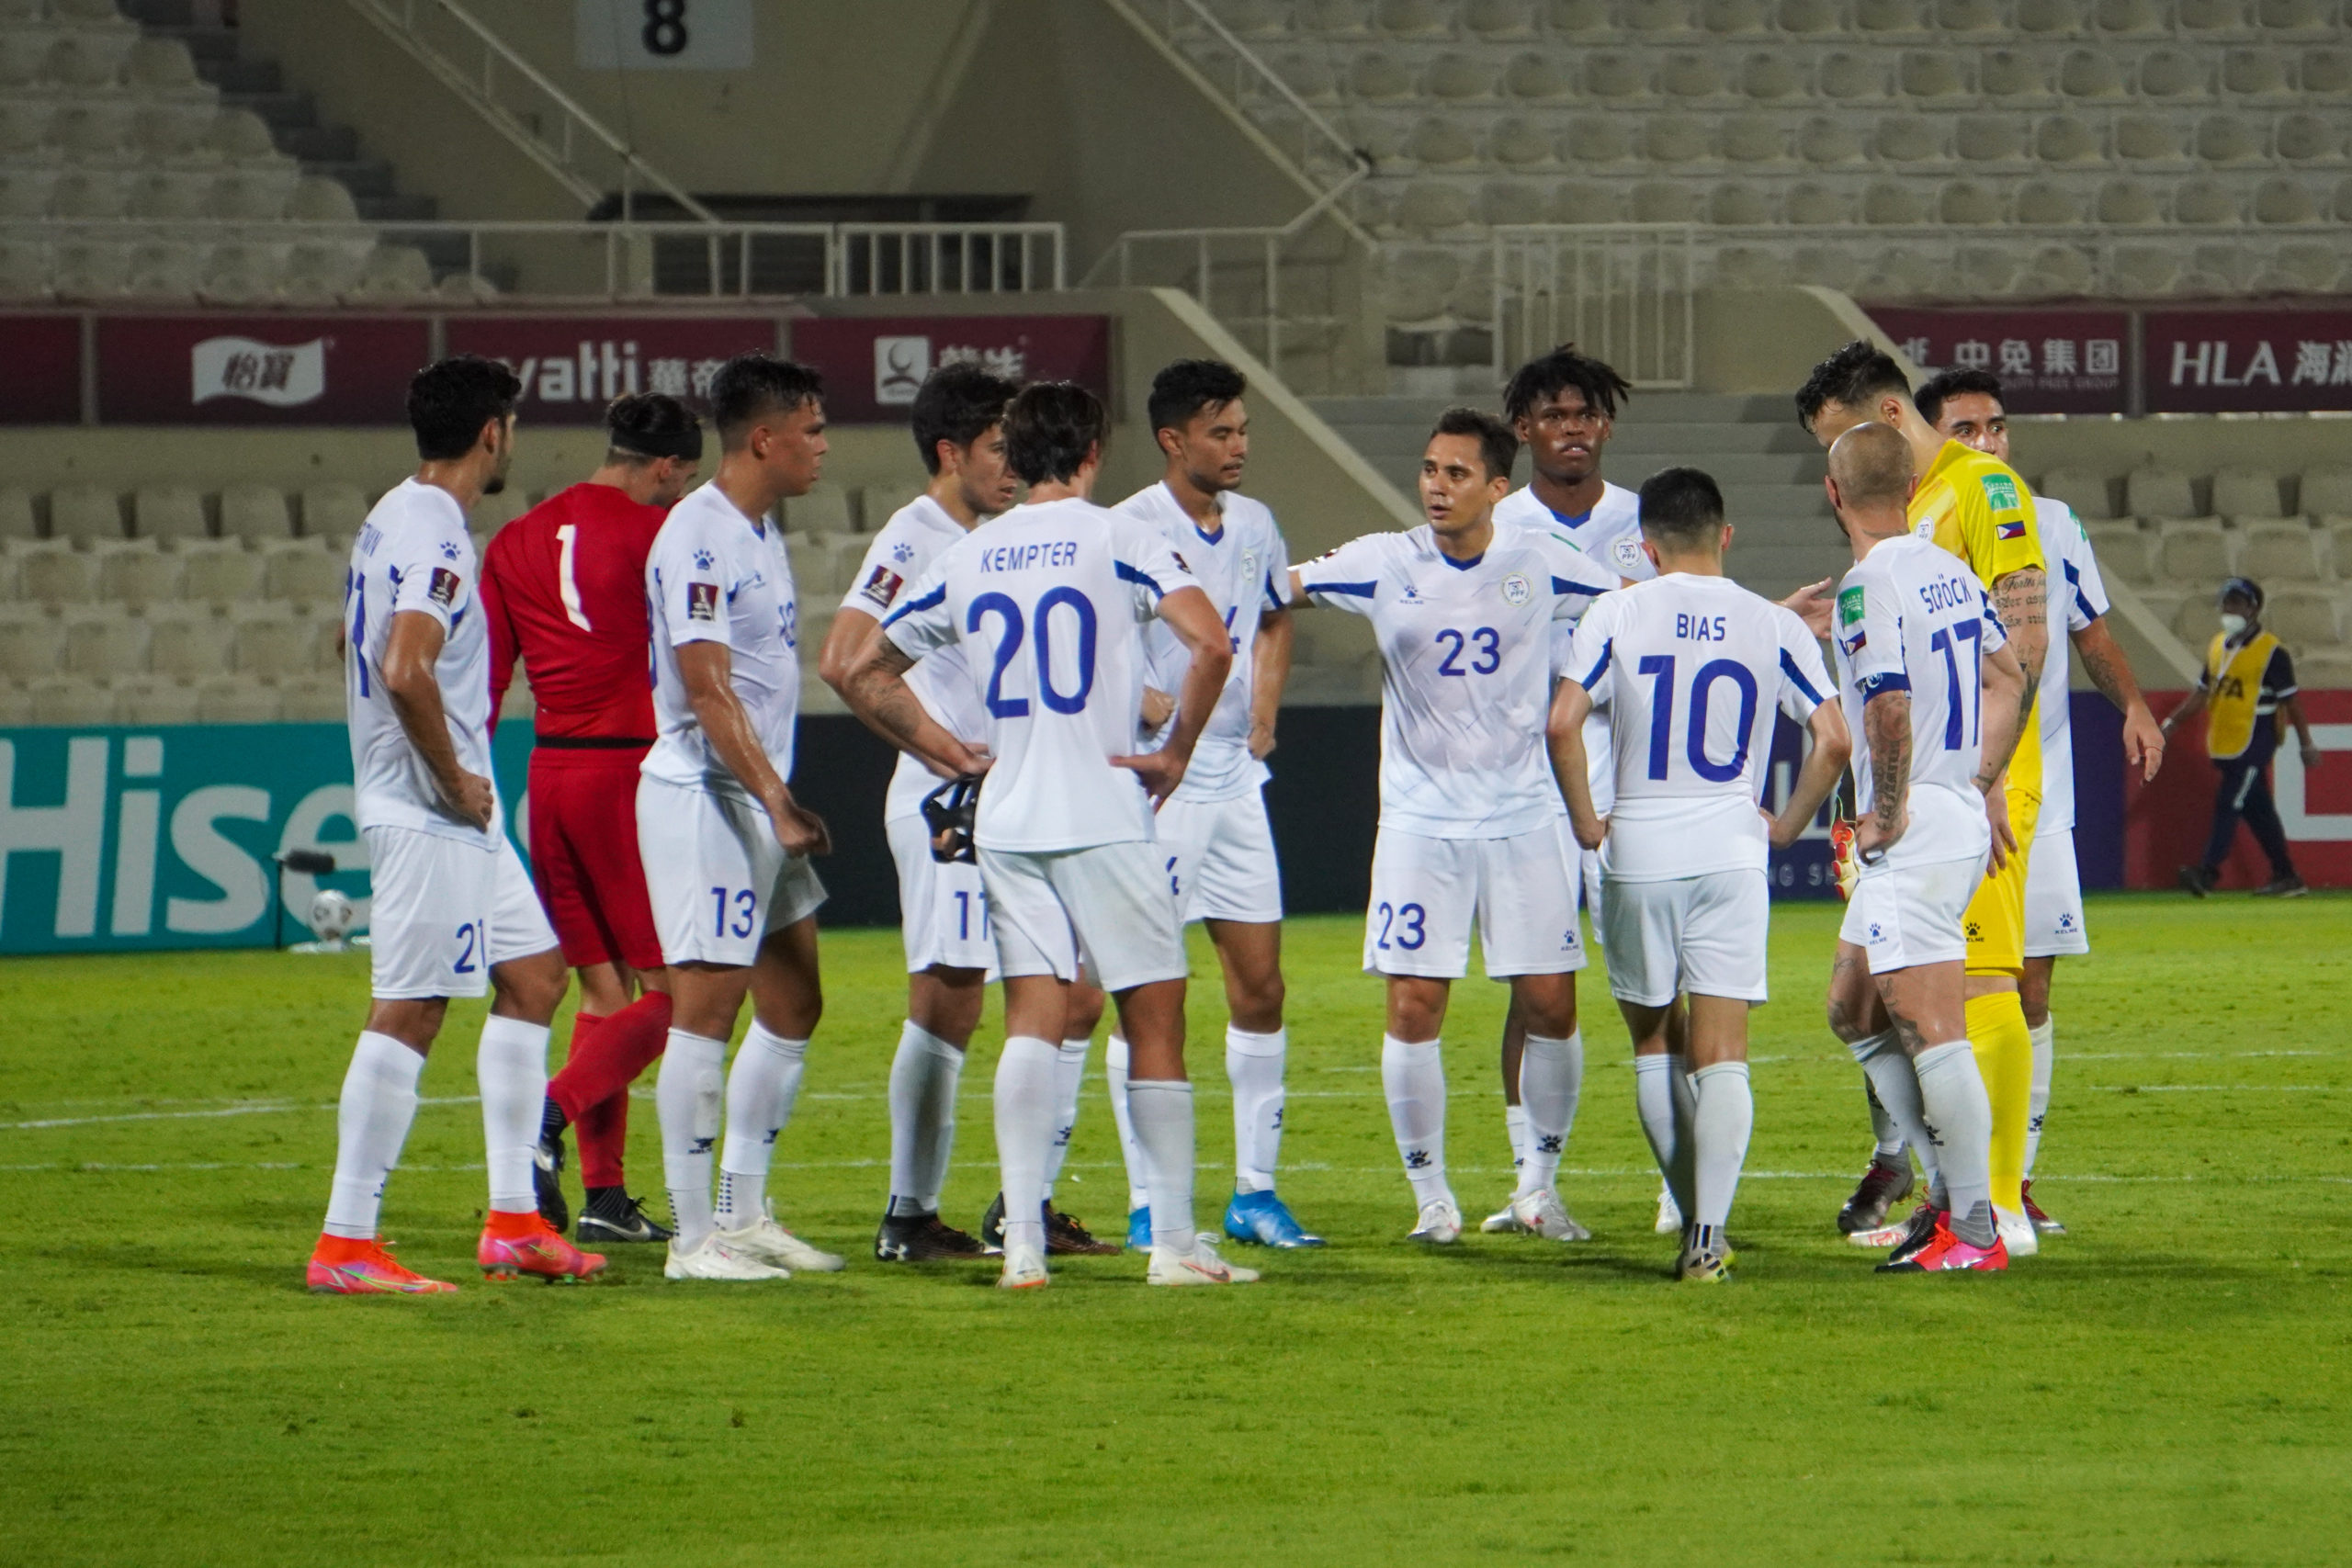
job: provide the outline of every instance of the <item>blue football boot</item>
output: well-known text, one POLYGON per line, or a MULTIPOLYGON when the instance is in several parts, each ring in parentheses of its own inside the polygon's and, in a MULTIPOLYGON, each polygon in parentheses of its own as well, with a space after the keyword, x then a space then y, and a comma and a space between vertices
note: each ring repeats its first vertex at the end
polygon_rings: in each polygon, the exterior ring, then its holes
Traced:
POLYGON ((1129 1211, 1126 1246, 1129 1250, 1148 1254, 1152 1250, 1153 1242, 1149 1211, 1147 1206, 1129 1211))
POLYGON ((1322 1247, 1324 1238, 1306 1233, 1272 1190, 1234 1194, 1224 1215, 1223 1228, 1227 1235, 1236 1241, 1285 1249, 1322 1247))

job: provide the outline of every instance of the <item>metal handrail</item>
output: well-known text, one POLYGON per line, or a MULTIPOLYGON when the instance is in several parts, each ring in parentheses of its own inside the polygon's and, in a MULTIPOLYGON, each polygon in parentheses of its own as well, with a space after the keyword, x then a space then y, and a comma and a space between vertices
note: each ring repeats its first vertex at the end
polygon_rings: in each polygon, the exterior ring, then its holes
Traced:
POLYGON ((1263 85, 1270 86, 1290 109, 1317 131, 1337 150, 1343 161, 1366 173, 1370 168, 1370 157, 1323 118, 1269 64, 1233 32, 1200 0, 1164 0, 1170 7, 1181 6, 1258 75, 1263 85))
POLYGON ((623 212, 633 209, 631 175, 639 175, 702 223, 718 223, 718 217, 705 205, 653 166, 487 26, 454 0, 400 0, 397 13, 386 0, 345 0, 454 91, 469 102, 479 114, 590 207, 605 194, 571 165, 575 129, 583 130, 620 162, 623 212), (493 66, 499 62, 531 85, 557 107, 563 116, 560 152, 551 153, 545 141, 496 100, 493 66), (425 40, 416 28, 419 3, 447 15, 482 45, 484 52, 479 85, 456 63, 425 40))
POLYGON ((1623 369, 1636 388, 1687 388, 1694 383, 1696 224, 1496 226, 1491 231, 1493 364, 1498 380, 1511 367, 1558 342, 1576 341, 1623 369))

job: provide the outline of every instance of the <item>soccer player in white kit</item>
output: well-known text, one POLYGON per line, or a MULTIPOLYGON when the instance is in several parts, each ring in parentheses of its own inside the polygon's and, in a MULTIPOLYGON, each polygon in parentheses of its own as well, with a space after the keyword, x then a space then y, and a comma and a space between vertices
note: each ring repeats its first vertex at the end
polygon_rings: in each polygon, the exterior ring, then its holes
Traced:
POLYGON ((1860 872, 1846 910, 1826 999, 1829 1026, 1854 1053, 1884 1106, 1917 1149, 1934 1152, 1928 1203, 1882 1269, 1905 1271, 2005 1269, 2009 1252, 1996 1230, 1990 1187, 1991 1103, 1965 1033, 1962 917, 1987 867, 2017 851, 1999 780, 2019 733, 2026 678, 1979 581, 1961 559, 1910 531, 1905 509, 1914 485, 1908 444, 1894 427, 1863 423, 1831 446, 1826 488, 1857 559, 1838 587, 1834 639, 1841 699, 1856 742, 1853 767, 1859 800, 1867 806, 1854 835, 1860 872))
POLYGON ((1492 510, 1508 492, 1517 438, 1492 414, 1458 407, 1442 414, 1423 457, 1419 488, 1428 524, 1403 533, 1367 535, 1289 571, 1291 598, 1368 616, 1384 662, 1381 802, 1363 967, 1385 977, 1386 1014, 1381 1066, 1395 1136, 1419 1208, 1411 1239, 1441 1245, 1458 1239, 1463 1217, 1444 1173, 1445 1089, 1440 1038, 1452 981, 1465 975, 1474 924, 1490 978, 1508 979, 1529 1028, 1520 1081, 1530 1123, 1530 1151, 1512 1205, 1521 1226, 1561 1241, 1575 1233, 1554 1188, 1582 1073, 1573 974, 1587 962, 1576 919, 1575 872, 1555 822, 1559 807, 1542 739, 1550 700, 1553 622, 1574 620, 1620 579, 1546 533, 1496 525, 1492 510))
POLYGON ((1747 1058, 1747 1010, 1767 999, 1768 849, 1794 843, 1838 783, 1851 746, 1815 638, 1794 615, 1729 581, 1722 564, 1732 536, 1717 485, 1700 470, 1673 467, 1652 476, 1639 492, 1644 551, 1658 576, 1602 597, 1580 622, 1550 719, 1552 755, 1578 841, 1602 856, 1604 949, 1611 988, 1634 1041, 1637 1111, 1659 1166, 1688 1224, 1676 1271, 1680 1280, 1714 1283, 1728 1277, 1727 1221, 1753 1123, 1747 1058), (1778 712, 1807 727, 1813 744, 1777 818, 1759 809, 1778 712), (1591 798, 1583 735, 1597 704, 1605 704, 1613 739, 1613 809, 1604 815, 1591 798), (1687 1043, 1669 1039, 1669 1012, 1687 997, 1687 1043))
POLYGON ((557 942, 506 829, 491 776, 489 641, 466 511, 481 497, 503 489, 521 383, 502 364, 465 355, 425 367, 411 381, 407 407, 422 465, 373 507, 355 544, 345 591, 346 675, 357 822, 368 847, 372 881, 371 1007, 341 1090, 336 1165, 324 1226, 306 1269, 309 1289, 325 1293, 441 1293, 456 1288, 396 1263, 377 1235, 382 1193, 414 1116, 421 1072, 452 998, 495 994, 476 1058, 489 1177, 489 1203, 476 1260, 490 1276, 587 1277, 605 1267, 602 1256, 582 1253, 540 1218, 531 1179, 550 1020, 568 979, 557 942))
POLYGON ((972 828, 1005 996, 1006 1041, 995 1084, 996 1129, 1005 1210, 1003 1288, 1036 1288, 1048 1282, 1042 1200, 1054 1112, 1053 1064, 1080 961, 1115 999, 1130 1052, 1130 1111, 1145 1157, 1154 1237, 1147 1281, 1170 1286, 1250 1282, 1255 1272, 1225 1264, 1193 1224, 1193 1115, 1182 1059, 1186 963, 1173 888, 1153 840, 1153 807, 1179 784, 1232 662, 1223 626, 1178 555, 1155 531, 1090 502, 1108 421, 1099 398, 1072 382, 1029 386, 1006 410, 1007 456, 1031 499, 947 547, 854 660, 843 693, 862 719, 949 775, 985 774, 972 828), (982 681, 993 761, 972 739, 949 735, 906 687, 903 673, 933 650, 960 641, 982 681), (1169 743, 1159 752, 1134 756, 1145 672, 1141 626, 1157 615, 1172 626, 1192 655, 1169 743))
POLYGON ((641 765, 637 802, 640 853, 663 957, 673 973, 673 1017, 655 1091, 674 1228, 664 1272, 673 1280, 758 1280, 842 1267, 842 1258, 809 1246, 774 1220, 764 1196, 776 1136, 792 1114, 821 1005, 815 915, 826 894, 808 857, 831 849, 826 825, 791 795, 799 682, 795 592, 781 531, 771 515, 779 500, 807 493, 818 479, 826 448, 820 380, 808 368, 753 353, 728 360, 714 378, 709 398, 723 452, 715 476, 672 508, 646 561, 658 739, 641 765), (748 991, 754 1018, 728 1073, 726 1049, 748 991), (710 1159, 724 1100, 726 1129, 714 1204, 710 1159))
MULTIPOLYGON (((2075 809, 2070 710, 2068 643, 2098 690, 2121 712, 2124 757, 2150 782, 2162 765, 2164 735, 2143 698, 2125 653, 2105 624, 2109 604, 2090 542, 2073 509, 2056 499, 2035 495, 2036 523, 2049 563, 2049 625, 2068 627, 2067 642, 2053 641, 2041 675, 2036 707, 2043 752, 2042 802, 2025 887, 2025 958, 2020 998, 2034 1051, 2023 1201, 2024 1213, 2041 1235, 2064 1235, 2064 1228, 2032 1200, 2030 1187, 2050 1098, 2055 1050, 2049 996, 2057 957, 2089 953, 2073 835, 2075 809)), ((1985 370, 1948 370, 1928 380, 1913 395, 1924 417, 1947 437, 2010 462, 2009 434, 1999 379, 1985 370)))
MULTIPOLYGON (((1179 551, 1226 626, 1233 665, 1180 785, 1159 812, 1157 837, 1175 863, 1181 919, 1204 921, 1223 970, 1228 1010, 1225 1061, 1233 1097, 1237 1179, 1222 1227, 1236 1241, 1285 1248, 1318 1246, 1276 1193, 1275 1174, 1283 1124, 1286 1048, 1280 942, 1283 909, 1279 866, 1262 795, 1291 651, 1292 627, 1281 581, 1288 551, 1270 508, 1238 492, 1250 447, 1244 377, 1221 361, 1182 360, 1161 369, 1152 382, 1148 412, 1166 464, 1162 479, 1123 502, 1116 510, 1154 528, 1179 551)), ((1148 1236, 1149 1223, 1125 1100, 1126 1043, 1114 1034, 1110 1046, 1110 1086, 1130 1172, 1130 1246, 1148 1236)), ((1156 689, 1174 692, 1188 660, 1175 635, 1157 625, 1147 633, 1156 689)))
MULTIPOLYGON (((1643 581, 1656 574, 1642 548, 1636 493, 1603 479, 1600 468, 1620 400, 1631 395, 1631 385, 1605 363, 1563 345, 1519 368, 1504 389, 1504 413, 1532 458, 1531 482, 1506 497, 1495 509, 1496 523, 1545 529, 1627 581, 1643 581)), ((1519 1088, 1525 1025, 1515 1006, 1506 1018, 1500 1055, 1507 1125, 1515 1170, 1523 1167, 1527 1151, 1527 1122, 1519 1088)), ((1585 742, 1591 767, 1589 784, 1598 811, 1607 814, 1614 798, 1607 715, 1596 711, 1586 725, 1585 742)), ((1558 822, 1566 852, 1579 870, 1583 899, 1596 939, 1603 941, 1600 856, 1575 844, 1564 809, 1558 822)), ((1508 1203, 1481 1222, 1482 1232, 1520 1231, 1508 1203)), ((1564 668, 1573 626, 1563 623, 1554 628, 1555 672, 1564 668)), ((1661 1190, 1661 1231, 1678 1231, 1681 1221, 1668 1191, 1661 1190)))

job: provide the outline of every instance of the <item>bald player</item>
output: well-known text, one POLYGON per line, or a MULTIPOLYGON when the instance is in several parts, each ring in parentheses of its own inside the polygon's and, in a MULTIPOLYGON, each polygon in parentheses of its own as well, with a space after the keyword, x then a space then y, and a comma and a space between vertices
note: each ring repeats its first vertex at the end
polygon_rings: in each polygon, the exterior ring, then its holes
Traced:
MULTIPOLYGON (((2032 1043, 2022 1009, 2025 884, 2042 791, 2041 746, 2031 715, 2047 650, 2047 570, 2029 490, 2007 463, 1946 437, 1919 414, 1906 377, 1894 358, 1865 340, 1845 345, 1816 366, 1795 397, 1800 422, 1826 448, 1860 423, 1881 423, 1900 436, 1910 454, 1915 481, 1905 513, 1914 531, 1965 562, 1989 598, 2015 657, 2025 671, 2018 745, 2003 783, 2018 852, 1994 863, 1966 911, 1966 1029, 1992 1104, 1991 1191, 2009 1253, 2021 1257, 2036 1251, 2036 1233, 2023 1212, 2022 1190, 2032 1089, 2032 1043)), ((1880 1170, 1875 1161, 1865 1186, 1880 1170)))

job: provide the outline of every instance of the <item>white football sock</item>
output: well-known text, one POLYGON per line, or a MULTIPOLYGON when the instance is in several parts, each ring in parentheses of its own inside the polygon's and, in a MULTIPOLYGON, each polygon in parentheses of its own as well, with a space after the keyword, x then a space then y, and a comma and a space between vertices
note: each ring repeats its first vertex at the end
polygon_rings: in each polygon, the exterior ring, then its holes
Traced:
POLYGON ((1129 1106, 1146 1163, 1148 1203, 1150 1210, 1154 1248, 1169 1247, 1189 1256, 1196 1237, 1193 1211, 1195 1154, 1193 1086, 1185 1080, 1130 1080, 1129 1106))
POLYGON ((1931 1046, 1913 1060, 1926 1116, 1927 1139, 1936 1148, 1938 1164, 1948 1196, 1953 1233, 1973 1245, 1989 1247, 1995 1237, 1988 1159, 1993 1119, 1988 1097, 1970 1043, 1964 1039, 1931 1046))
POLYGON ((1902 1163, 1905 1145, 1903 1133, 1892 1115, 1879 1100, 1876 1090, 1866 1072, 1864 1084, 1874 1139, 1873 1157, 1876 1162, 1891 1168, 1902 1163))
POLYGON ((2051 1093, 2054 1064, 2054 1020, 2045 1019, 2044 1023, 2028 1030, 2032 1044, 2032 1070, 2024 1174, 2030 1180, 2034 1170, 2051 1093))
POLYGON ((1250 1032, 1227 1025, 1226 1066, 1232 1091, 1236 1147, 1236 1192, 1273 1191, 1285 1104, 1286 1030, 1278 1029, 1269 1033, 1250 1032))
POLYGON ((389 1174, 396 1167, 418 1103, 417 1088, 425 1057, 393 1037, 375 1032, 360 1032, 342 1087, 338 1109, 338 1151, 323 1232, 345 1239, 372 1239, 378 1233, 381 1197, 389 1174))
POLYGON ((1918 1162, 1927 1178, 1929 1201, 1940 1202, 1943 1197, 1938 1150, 1928 1134, 1918 1076, 1891 1029, 1851 1043, 1849 1048, 1863 1071, 1879 1107, 1895 1122, 1902 1141, 1918 1162))
POLYGON ((892 1214, 936 1213, 954 1140, 956 1100, 965 1053, 910 1021, 905 1021, 888 1079, 888 1101, 891 1122, 891 1179, 888 1212, 892 1214))
POLYGON ((662 1134, 666 1188, 671 1203, 678 1251, 691 1251, 699 1247, 714 1227, 711 1201, 711 1154, 718 1134, 724 1095, 726 1043, 673 1028, 669 1032, 656 1086, 656 1105, 662 1134))
POLYGON ((1528 1034, 1520 1074, 1522 1106, 1527 1117, 1527 1156, 1518 1177, 1518 1197, 1555 1187, 1557 1170, 1577 1109, 1584 1063, 1580 1030, 1563 1040, 1528 1034))
POLYGON ((1452 1197, 1445 1172, 1444 1139, 1447 1094, 1439 1041, 1410 1044, 1384 1034, 1381 1064, 1383 1081, 1399 1153, 1419 1206, 1452 1197))
POLYGON ((533 1159, 546 1101, 548 1026, 493 1014, 484 1019, 478 1049, 477 1069, 489 1183, 489 1206, 492 1211, 514 1213, 537 1212, 533 1159))
POLYGON ((1637 1115, 1668 1189, 1687 1223, 1695 1213, 1691 1153, 1686 1146, 1675 1113, 1670 1058, 1663 1054, 1646 1054, 1634 1057, 1637 1115))
POLYGON ((786 1040, 753 1021, 738 1050, 728 1078, 726 1134, 721 1152, 716 1222, 722 1230, 741 1230, 763 1219, 768 1173, 778 1135, 792 1115, 805 1072, 808 1039, 786 1040))
POLYGON ((1057 1046, 1036 1037, 1014 1036, 1005 1042, 994 1082, 994 1116, 1004 1209, 1004 1244, 1008 1252, 1020 1246, 1044 1252, 1045 1237, 1042 1211, 1048 1145, 1052 1142, 1057 1046))
POLYGON ((1512 1167, 1515 1173, 1522 1170, 1526 1163, 1528 1137, 1528 1118, 1524 1103, 1505 1106, 1506 1129, 1512 1154, 1512 1167))
POLYGON ((1690 1218, 1699 1225, 1720 1231, 1727 1223, 1752 1132, 1753 1108, 1748 1065, 1743 1061, 1724 1061, 1698 1070, 1691 1075, 1696 1101, 1693 1122, 1696 1212, 1690 1218))
POLYGON ((1045 1168, 1044 1198, 1049 1201, 1067 1156, 1078 1116, 1085 1066, 1091 1039, 1082 1037, 1063 1042, 1057 1055, 1055 1083, 1056 1100, 1053 1134, 1045 1168))
POLYGON ((1129 1046, 1122 1035, 1114 1032, 1106 1043, 1105 1061, 1106 1083, 1122 1151, 1128 1186, 1127 1208, 1130 1213, 1148 1207, 1145 1159, 1134 1130, 1129 1100, 1129 1046))

